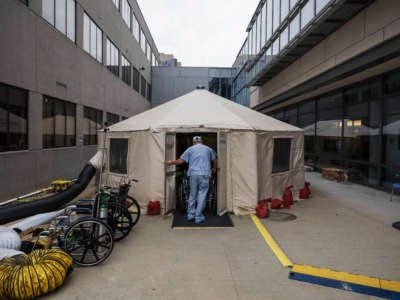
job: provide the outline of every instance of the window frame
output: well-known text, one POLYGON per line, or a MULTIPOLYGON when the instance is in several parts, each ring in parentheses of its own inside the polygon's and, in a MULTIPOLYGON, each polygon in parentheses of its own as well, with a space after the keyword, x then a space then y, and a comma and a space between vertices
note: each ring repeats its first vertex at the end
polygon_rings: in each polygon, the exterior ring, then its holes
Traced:
MULTIPOLYGON (((272 174, 282 173, 290 171, 292 167, 291 164, 291 154, 293 141, 294 137, 292 136, 275 136, 277 137, 273 137, 273 148, 272 169, 272 174), (276 149, 277 141, 276 143, 277 140, 288 141, 290 142, 289 146, 289 150, 287 160, 287 168, 281 168, 282 158, 281 156, 280 159, 276 161, 275 159, 277 156, 275 155, 277 152, 282 153, 282 151, 278 151, 281 149, 276 149)), ((285 145, 280 145, 283 146, 285 145)))
POLYGON ((100 63, 103 63, 103 31, 84 10, 83 19, 83 49, 87 54, 100 63), (88 39, 86 42, 86 37, 85 31, 88 34, 87 39, 88 39), (88 24, 86 29, 86 21, 88 24), (94 32, 94 37, 91 36, 94 32), (94 29, 92 32, 92 27, 94 29), (94 42, 93 44, 92 46, 92 42, 94 42), (100 32, 100 37, 99 35, 100 32))
POLYGON ((51 141, 51 145, 47 145, 45 142, 44 121, 45 119, 45 109, 43 109, 42 116, 42 124, 43 128, 42 139, 43 143, 42 145, 43 149, 50 149, 72 147, 76 147, 77 143, 76 141, 77 133, 77 117, 76 110, 77 112, 77 107, 76 103, 45 95, 43 95, 43 108, 46 101, 52 101, 52 113, 51 118, 53 118, 53 124, 51 141), (65 118, 64 123, 64 141, 63 145, 57 145, 57 128, 56 115, 57 117, 56 110, 56 104, 62 104, 63 108, 63 112, 62 116, 65 118), (71 144, 68 143, 68 124, 67 105, 72 105, 74 108, 74 142, 71 144))
POLYGON ((3 104, 5 106, 6 118, 7 118, 6 145, 5 150, 0 150, 0 153, 6 152, 23 151, 28 150, 29 144, 29 91, 24 89, 3 83, 0 82, 0 89, 2 85, 5 90, 5 94, 6 98, 3 104), (10 125, 11 121, 10 120, 10 115, 13 111, 11 106, 13 101, 10 98, 10 90, 12 89, 17 90, 21 92, 25 93, 25 100, 24 98, 25 105, 23 115, 26 116, 25 121, 26 122, 24 130, 25 130, 25 136, 24 143, 23 147, 20 147, 12 150, 10 147, 10 136, 11 132, 10 125))
POLYGON ((44 4, 44 1, 42 1, 42 8, 41 17, 45 20, 56 29, 74 43, 76 42, 76 15, 77 17, 76 9, 77 5, 76 4, 76 0, 65 0, 64 9, 64 29, 59 27, 59 23, 57 21, 57 10, 58 8, 57 3, 61 3, 56 0, 44 0, 48 2, 48 4, 44 4), (69 15, 69 5, 73 4, 73 15, 73 22, 69 23, 70 20, 69 15), (51 7, 50 11, 46 11, 45 15, 45 9, 48 8, 47 5, 52 3, 52 7, 51 7), (70 27, 71 23, 73 26, 73 32, 69 32, 70 27), (47 15, 47 12, 51 12, 52 10, 52 15, 47 15))
MULTIPOLYGON (((130 146, 129 148, 130 143, 130 139, 128 138, 122 138, 117 137, 113 138, 110 138, 109 145, 109 155, 108 168, 110 173, 123 175, 130 174, 128 173, 129 169, 129 161, 128 163, 129 157, 128 153, 129 155, 130 146), (122 140, 126 141, 126 152, 124 153, 126 157, 125 156, 124 166, 125 164, 125 169, 121 171, 117 171, 116 169, 112 169, 112 165, 111 161, 112 155, 112 151, 113 147, 112 146, 112 141, 115 140, 122 140), (123 172, 124 170, 125 172, 125 173, 123 172)), ((117 145, 115 146, 119 146, 118 149, 121 149, 121 145, 117 145)))
POLYGON ((104 121, 103 111, 101 110, 86 106, 84 106, 83 115, 83 120, 84 124, 83 129, 83 145, 86 146, 97 145, 98 140, 97 139, 97 131, 104 127, 103 121, 104 121), (91 112, 96 114, 96 118, 95 123, 96 121, 96 129, 94 135, 91 131, 90 121, 94 121, 90 119, 90 114, 91 112), (89 133, 86 135, 85 132, 85 123, 87 119, 89 123, 88 130, 89 128, 89 133), (86 141, 86 137, 87 135, 89 137, 87 143, 86 141), (94 137, 93 141, 92 143, 92 137, 94 137), (99 119, 100 121, 102 123, 99 123, 99 119), (100 116, 100 118, 97 117, 100 116))

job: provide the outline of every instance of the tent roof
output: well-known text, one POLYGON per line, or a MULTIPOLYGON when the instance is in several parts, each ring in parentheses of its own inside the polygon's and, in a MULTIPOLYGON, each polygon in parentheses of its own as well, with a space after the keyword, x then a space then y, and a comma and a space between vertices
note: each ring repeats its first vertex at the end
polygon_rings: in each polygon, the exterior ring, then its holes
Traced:
POLYGON ((214 94, 206 90, 198 89, 193 91, 159 106, 129 118, 110 127, 111 132, 152 130, 167 129, 192 128, 231 129, 248 130, 273 131, 303 131, 303 130, 260 113, 214 94))

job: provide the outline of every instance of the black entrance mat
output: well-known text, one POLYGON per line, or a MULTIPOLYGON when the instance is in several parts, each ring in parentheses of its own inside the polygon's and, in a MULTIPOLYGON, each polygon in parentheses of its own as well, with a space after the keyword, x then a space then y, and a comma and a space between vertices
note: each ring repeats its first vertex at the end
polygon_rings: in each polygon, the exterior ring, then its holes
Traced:
POLYGON ((192 222, 187 221, 187 215, 180 212, 176 212, 173 219, 172 226, 173 229, 210 229, 231 228, 234 226, 228 214, 224 214, 223 216, 209 215, 205 214, 206 220, 199 224, 195 224, 193 220, 192 222))

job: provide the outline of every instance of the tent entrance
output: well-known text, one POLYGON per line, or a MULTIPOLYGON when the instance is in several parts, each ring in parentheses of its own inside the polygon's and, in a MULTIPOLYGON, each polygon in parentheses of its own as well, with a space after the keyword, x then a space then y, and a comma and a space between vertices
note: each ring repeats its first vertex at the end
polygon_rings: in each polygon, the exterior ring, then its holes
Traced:
MULTIPOLYGON (((176 158, 179 158, 187 148, 193 145, 192 140, 194 136, 201 136, 203 140, 203 144, 213 149, 218 154, 218 133, 190 132, 192 133, 176 133, 176 158)), ((186 213, 187 203, 190 191, 189 181, 186 175, 188 168, 188 164, 185 163, 176 167, 176 179, 175 183, 176 189, 176 209, 182 212, 186 213)), ((218 206, 218 176, 214 175, 210 180, 209 190, 207 195, 204 213, 213 215, 217 214, 218 206)))

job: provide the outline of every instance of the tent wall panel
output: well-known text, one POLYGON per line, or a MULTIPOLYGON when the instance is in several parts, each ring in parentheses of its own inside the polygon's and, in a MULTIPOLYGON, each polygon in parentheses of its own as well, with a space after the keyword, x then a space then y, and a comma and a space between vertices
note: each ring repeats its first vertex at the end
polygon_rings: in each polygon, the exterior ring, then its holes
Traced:
POLYGON ((239 215, 249 213, 254 213, 258 198, 257 158, 256 133, 254 132, 231 132, 231 158, 233 194, 233 209, 234 213, 239 215))
POLYGON ((272 170, 273 148, 273 139, 271 133, 263 132, 265 133, 257 133, 257 155, 258 177, 258 200, 264 199, 268 198, 272 196, 272 180, 271 176, 272 170))

